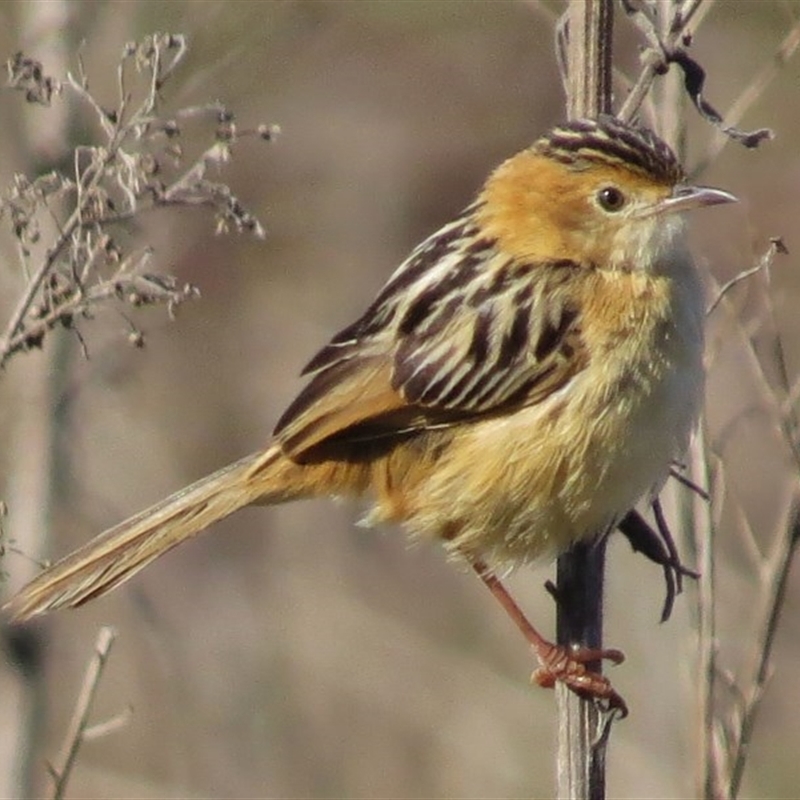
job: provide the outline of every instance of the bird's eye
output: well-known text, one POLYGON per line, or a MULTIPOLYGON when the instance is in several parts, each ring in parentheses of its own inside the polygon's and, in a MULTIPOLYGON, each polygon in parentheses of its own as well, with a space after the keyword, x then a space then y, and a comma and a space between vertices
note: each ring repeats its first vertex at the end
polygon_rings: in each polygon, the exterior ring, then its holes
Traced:
POLYGON ((608 186, 601 189, 597 195, 597 200, 601 208, 609 212, 614 212, 618 211, 625 205, 626 199, 624 194, 616 187, 612 186, 608 186))

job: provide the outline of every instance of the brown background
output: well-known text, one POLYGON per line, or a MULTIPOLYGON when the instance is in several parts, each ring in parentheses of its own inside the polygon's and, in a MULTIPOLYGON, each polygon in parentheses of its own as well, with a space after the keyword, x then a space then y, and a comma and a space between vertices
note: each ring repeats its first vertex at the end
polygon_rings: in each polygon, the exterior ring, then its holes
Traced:
MULTIPOLYGON (((265 242, 234 235, 215 237, 209 214, 183 211, 149 217, 136 232, 155 244, 157 265, 200 287, 203 300, 182 309, 175 325, 158 309, 139 317, 149 341, 143 352, 126 347, 126 322, 110 311, 84 327, 90 361, 73 344, 58 419, 61 448, 50 553, 59 554, 163 495, 266 442, 278 415, 299 387, 298 372, 312 352, 360 311, 411 247, 462 208, 490 168, 563 117, 563 99, 552 49, 554 2, 178 2, 72 3, 65 36, 73 49, 81 39, 93 91, 113 100, 112 66, 124 42, 157 29, 188 34, 192 52, 166 95, 171 108, 221 98, 244 124, 279 123, 284 133, 275 145, 242 142, 224 177, 269 230, 265 242)), ((359 509, 320 501, 273 509, 248 509, 163 560, 116 594, 75 613, 61 613, 46 623, 47 702, 37 760, 57 753, 99 625, 114 624, 119 634, 93 716, 100 721, 131 703, 135 714, 123 731, 84 746, 69 792, 73 797, 545 797, 553 790, 554 706, 552 694, 528 687, 531 660, 520 638, 473 577, 449 565, 435 547, 412 548, 398 531, 366 531, 354 526, 359 509)), ((615 730, 610 755, 610 797, 691 797, 695 743, 692 690, 697 680, 688 598, 680 599, 672 621, 657 625, 662 595, 660 572, 615 539, 610 548, 607 640, 629 656, 612 677, 633 711, 615 730)), ((700 180, 729 189, 742 198, 740 206, 704 212, 696 221, 697 251, 720 281, 748 266, 777 232, 800 253, 799 59, 783 70, 744 119, 747 127, 772 126, 779 138, 756 152, 729 145, 700 180)), ((708 96, 725 110, 773 53, 800 6, 799 2, 717 2, 695 40, 695 54, 709 71, 708 96)), ((792 797, 800 784, 797 580, 792 582, 779 638, 775 674, 760 713, 745 789, 746 796, 792 797)), ((730 469, 727 487, 758 530, 774 521, 787 461, 766 419, 733 428, 723 456, 730 469)), ((723 526, 718 544, 722 653, 733 658, 748 651, 746 623, 756 578, 723 526)), ((708 394, 714 430, 737 417, 754 397, 736 348, 714 339, 715 361, 708 394)), ((28 166, 23 128, 29 113, 16 96, 0 95, 0 179, 28 166)), ((792 255, 774 269, 773 291, 793 370, 797 338, 797 257, 792 255)), ((546 631, 552 630, 552 604, 541 586, 552 570, 545 564, 512 577, 519 599, 546 631)), ((47 37, 23 42, 22 4, 0 7, 0 52, 47 50, 47 37)), ((15 388, 29 369, 18 358, 3 375, 2 435, 13 439, 15 388)), ((634 73, 638 37, 623 20, 619 27, 619 66, 634 73)), ((713 134, 690 113, 689 162, 700 159, 713 134)), ((4 303, 16 297, 13 247, 4 232, 4 303)), ((1 460, 8 481, 19 479, 11 452, 1 460)))

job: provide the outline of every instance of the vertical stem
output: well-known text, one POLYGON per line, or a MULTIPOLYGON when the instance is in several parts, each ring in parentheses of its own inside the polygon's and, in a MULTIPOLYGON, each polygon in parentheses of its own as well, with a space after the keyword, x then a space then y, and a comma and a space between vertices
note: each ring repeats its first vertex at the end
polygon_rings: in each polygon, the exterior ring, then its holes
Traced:
POLYGON ((570 119, 581 117, 594 117, 611 109, 611 101, 613 6, 611 0, 570 0, 568 11, 569 38, 568 43, 568 60, 567 112, 570 119))
MULTIPOLYGON (((560 800, 602 800, 605 796, 605 739, 599 735, 604 722, 595 701, 582 699, 562 685, 557 683, 558 717, 558 796, 560 800)), ((557 572, 558 597, 557 640, 560 644, 568 646, 575 644, 598 649, 602 646, 602 609, 605 553, 606 543, 603 539, 595 544, 578 544, 558 559, 557 572)), ((603 669, 599 661, 586 665, 593 671, 598 672, 603 669)))
MULTIPOLYGON (((610 110, 613 13, 612 0, 570 0, 568 9, 567 90, 568 117, 594 117, 610 110)), ((605 759, 606 737, 599 734, 604 726, 597 704, 582 699, 561 685, 556 687, 559 719, 558 742, 557 796, 562 800, 573 798, 600 800, 605 797, 605 759)), ((558 586, 557 639, 564 646, 602 647, 602 615, 605 542, 596 543, 578 544, 558 559, 557 578, 558 586)), ((599 672, 601 664, 592 664, 590 668, 599 672)))
MULTIPOLYGON (((714 528, 709 506, 695 497, 684 499, 683 524, 695 554, 695 562, 702 577, 695 588, 696 600, 698 650, 696 670, 697 746, 696 783, 695 790, 699 798, 712 798, 717 796, 717 774, 714 737, 715 723, 713 694, 716 670, 715 629, 715 576, 713 560, 714 528)), ((701 485, 710 486, 711 475, 706 455, 704 426, 701 421, 691 453, 691 477, 701 485)))

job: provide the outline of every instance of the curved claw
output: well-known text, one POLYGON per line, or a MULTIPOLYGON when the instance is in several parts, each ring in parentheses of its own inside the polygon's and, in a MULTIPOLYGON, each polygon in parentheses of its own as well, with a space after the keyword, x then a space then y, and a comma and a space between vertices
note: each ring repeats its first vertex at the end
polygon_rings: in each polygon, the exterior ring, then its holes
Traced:
POLYGON ((481 559, 470 563, 479 577, 522 632, 533 649, 541 667, 532 674, 532 680, 542 687, 552 688, 558 680, 580 696, 605 701, 610 711, 620 711, 620 718, 627 716, 628 710, 623 698, 614 690, 609 680, 602 675, 587 669, 586 664, 608 659, 616 665, 625 660, 622 652, 615 649, 565 648, 549 642, 534 628, 500 581, 481 559))
POLYGON ((615 666, 625 662, 625 655, 620 650, 613 648, 596 649, 579 647, 575 647, 567 651, 570 658, 583 664, 604 660, 611 661, 615 666))
POLYGON ((623 698, 616 692, 608 678, 599 673, 587 669, 586 664, 604 659, 619 665, 624 659, 624 653, 615 649, 597 649, 581 648, 572 650, 556 645, 550 645, 549 649, 544 653, 534 648, 541 665, 532 675, 532 681, 543 688, 552 688, 558 680, 581 697, 601 701, 607 704, 609 710, 616 710, 620 712, 620 720, 628 716, 628 708, 623 698))

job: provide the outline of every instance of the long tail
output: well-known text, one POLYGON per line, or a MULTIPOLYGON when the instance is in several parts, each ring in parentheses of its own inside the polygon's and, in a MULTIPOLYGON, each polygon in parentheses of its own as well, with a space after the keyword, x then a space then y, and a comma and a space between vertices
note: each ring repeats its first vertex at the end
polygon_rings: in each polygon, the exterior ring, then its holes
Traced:
POLYGON ((267 450, 252 454, 204 478, 94 538, 82 547, 45 570, 1 608, 13 621, 22 621, 47 611, 63 607, 73 607, 104 594, 127 580, 161 555, 242 507, 255 502, 266 504, 277 503, 312 493, 304 468, 293 463, 282 454, 278 446, 274 445, 267 450))

